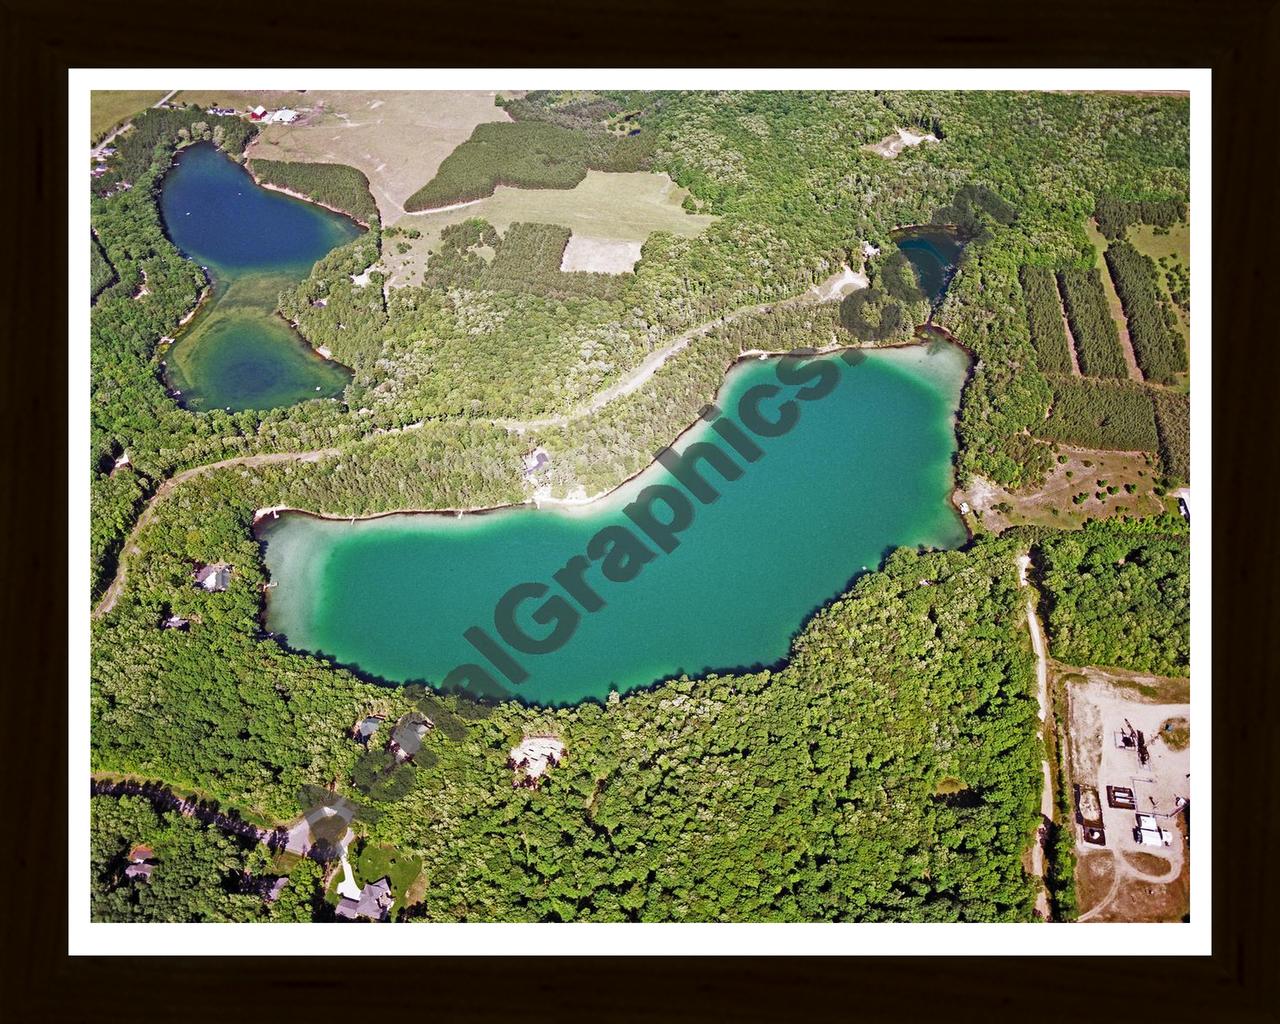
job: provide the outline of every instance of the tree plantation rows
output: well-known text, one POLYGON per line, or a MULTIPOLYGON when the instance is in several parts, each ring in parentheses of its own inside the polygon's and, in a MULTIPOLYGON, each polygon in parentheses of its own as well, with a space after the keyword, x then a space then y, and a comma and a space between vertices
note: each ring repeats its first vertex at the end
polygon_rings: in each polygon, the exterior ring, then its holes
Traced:
POLYGON ((1057 277, 1082 373, 1089 377, 1127 379, 1128 374, 1116 324, 1111 312, 1099 272, 1095 267, 1086 270, 1066 269, 1058 271, 1057 277))
POLYGON ((1122 238, 1111 242, 1106 250, 1105 258, 1125 313, 1136 360, 1146 380, 1164 384, 1172 384, 1177 373, 1187 370, 1187 362, 1184 344, 1175 327, 1174 315, 1159 287, 1155 263, 1122 238))
POLYGON ((406 200, 405 211, 416 212, 490 196, 497 186, 570 189, 582 181, 588 170, 642 170, 649 154, 646 143, 637 138, 616 138, 600 130, 590 131, 574 130, 541 120, 523 120, 479 124, 470 138, 443 160, 434 178, 406 200))
POLYGON ((1021 269, 1020 278, 1027 306, 1028 325, 1039 368, 1043 373, 1070 374, 1072 367, 1056 277, 1053 271, 1045 267, 1026 266, 1021 269))
POLYGON ((1190 399, 1188 395, 1169 391, 1157 391, 1152 394, 1162 467, 1165 473, 1176 480, 1190 481, 1190 399))
POLYGON ((1109 240, 1122 239, 1128 227, 1138 224, 1148 224, 1166 228, 1186 219, 1187 205, 1183 197, 1133 201, 1120 199, 1112 195, 1100 194, 1096 202, 1093 215, 1102 234, 1109 240))
POLYGON ((1158 446, 1151 391, 1134 382, 1090 380, 1070 377, 1054 377, 1053 382, 1053 402, 1049 417, 1037 430, 1040 435, 1049 439, 1083 447, 1132 451, 1158 451, 1158 446))

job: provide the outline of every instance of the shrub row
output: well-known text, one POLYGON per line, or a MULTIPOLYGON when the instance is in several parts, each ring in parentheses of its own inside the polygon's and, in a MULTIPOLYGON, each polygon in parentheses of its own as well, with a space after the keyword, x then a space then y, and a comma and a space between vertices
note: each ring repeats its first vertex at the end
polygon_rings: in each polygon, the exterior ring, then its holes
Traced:
POLYGON ((1125 240, 1121 239, 1111 243, 1104 255, 1125 313, 1136 360, 1147 380, 1167 384, 1173 382, 1175 374, 1187 368, 1186 351, 1174 324, 1174 313, 1160 289, 1154 262, 1125 240))
POLYGON ((1115 321, 1111 314, 1099 271, 1093 268, 1088 270, 1068 269, 1059 271, 1057 275, 1082 372, 1091 377, 1125 379, 1128 374, 1115 321))
POLYGON ((97 239, 91 235, 90 272, 91 294, 91 301, 96 299, 103 290, 115 280, 115 272, 97 239))

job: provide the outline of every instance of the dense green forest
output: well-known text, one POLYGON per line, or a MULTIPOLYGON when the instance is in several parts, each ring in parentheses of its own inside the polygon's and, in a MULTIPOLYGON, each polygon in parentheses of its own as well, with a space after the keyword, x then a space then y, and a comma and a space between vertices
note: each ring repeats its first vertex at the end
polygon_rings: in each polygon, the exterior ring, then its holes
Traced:
POLYGON ((1058 279, 1072 335, 1075 342, 1081 370, 1086 376, 1102 378, 1127 379, 1128 374, 1116 324, 1110 309, 1099 271, 1095 268, 1082 270, 1065 269, 1058 272, 1058 279))
POLYGON ((96 299, 101 292, 116 279, 115 272, 96 237, 91 236, 90 243, 90 295, 91 301, 96 299))
MULTIPOLYGON (((362 800, 361 833, 424 860, 430 884, 414 915, 425 920, 1027 920, 1035 892, 1018 863, 1037 819, 1039 776, 1031 654, 1015 583, 1016 537, 978 539, 966 552, 897 554, 804 626, 790 663, 775 672, 674 681, 598 705, 543 711, 505 703, 485 716, 444 696, 410 789, 397 800, 376 800, 349 729, 362 714, 413 711, 413 695, 363 680, 321 658, 291 653, 260 632, 263 574, 253 510, 282 503, 344 516, 403 508, 481 507, 526 499, 520 458, 536 443, 552 451, 552 491, 603 491, 637 471, 694 419, 741 351, 904 340, 926 315, 898 261, 891 233, 902 224, 961 224, 972 237, 934 320, 975 356, 957 420, 959 479, 978 473, 1008 488, 1036 483, 1053 463, 1052 441, 1157 451, 1167 475, 1185 477, 1189 440, 1184 397, 1134 386, 1061 377, 1038 326, 1046 274, 1088 275, 1096 257, 1083 228, 1102 195, 1187 195, 1187 101, 1169 97, 951 92, 534 94, 504 103, 515 122, 482 126, 417 197, 424 207, 473 197, 501 181, 569 188, 591 168, 664 170, 692 193, 689 205, 721 217, 696 239, 653 233, 632 275, 563 274, 564 228, 467 222, 447 230, 420 287, 384 289, 378 228, 325 257, 279 307, 312 345, 325 345, 356 373, 341 402, 309 402, 264 413, 188 412, 164 393, 158 344, 196 304, 208 281, 166 238, 154 198, 176 146, 206 137, 239 155, 253 128, 192 109, 147 111, 94 187, 93 229, 118 280, 104 286, 91 314, 91 508, 94 594, 114 577, 124 537, 150 495, 177 471, 239 456, 335 450, 311 459, 212 469, 174 487, 139 534, 118 604, 93 624, 93 766, 197 791, 267 823, 295 818, 317 785, 362 800), (536 790, 512 788, 505 752, 533 730, 561 735, 571 754, 536 790), (691 339, 649 382, 590 416, 554 423, 686 332, 691 339), (845 304, 784 303, 847 265, 858 270, 866 242, 882 250, 864 266, 874 286, 845 304), (904 125, 926 126, 942 140, 885 160, 862 149, 904 125), (193 563, 231 563, 231 588, 209 594, 190 585, 193 563), (159 628, 170 613, 191 619, 187 631, 159 628), (542 419, 518 436, 505 421, 542 419), (963 780, 960 792, 938 792, 942 778, 963 780)), ((94 812, 101 919, 278 919, 315 914, 318 876, 305 875, 272 907, 237 888, 268 866, 196 822, 118 801, 94 812), (191 852, 185 894, 164 887, 164 857, 145 894, 120 884, 121 851, 139 840, 191 852)), ((1095 657, 1150 657, 1150 643, 1111 638, 1101 598, 1083 576, 1069 591, 1066 548, 1056 556, 1057 645, 1095 657)), ((1116 569, 1134 600, 1176 580, 1155 548, 1116 569)), ((1095 342, 1089 374, 1107 363, 1095 342)), ((1150 636, 1177 630, 1151 617, 1150 636)))
POLYGON ((259 182, 278 186, 298 192, 322 204, 348 214, 367 227, 379 218, 377 206, 370 192, 368 180, 362 172, 350 166, 328 163, 304 163, 255 159, 249 161, 249 169, 259 182))
POLYGON ((1190 480, 1190 400, 1188 395, 1169 391, 1158 391, 1152 394, 1159 442, 1159 450, 1163 472, 1170 478, 1185 482, 1190 480))
POLYGON ((228 835, 216 828, 170 809, 159 810, 143 797, 94 795, 90 804, 91 917, 94 921, 115 922, 178 921, 187 922, 312 921, 323 913, 322 867, 313 861, 298 859, 286 875, 281 873, 274 856, 262 845, 228 835), (130 878, 125 874, 133 849, 145 846, 152 869, 148 878, 130 878), (266 889, 283 876, 288 881, 274 901, 267 898, 266 889))
MULTIPOLYGON (((351 724, 371 710, 395 717, 413 709, 417 693, 369 685, 317 658, 293 655, 256 635, 261 565, 244 528, 254 473, 220 472, 192 485, 182 506, 167 501, 147 536, 130 600, 94 629, 94 770, 161 776, 271 821, 295 816, 312 781, 334 780, 365 805, 359 831, 422 857, 430 879, 420 917, 433 920, 1023 920, 1035 894, 1018 861, 1036 819, 1039 779, 1032 658, 1016 582, 1015 541, 986 540, 967 553, 898 553, 812 621, 797 642, 793 660, 780 672, 679 681, 623 698, 558 711, 506 703, 479 717, 451 697, 432 698, 435 725, 408 792, 356 791, 363 750, 350 737, 351 724), (534 730, 561 735, 571 755, 536 791, 512 788, 506 750, 534 730), (190 560, 216 554, 235 566, 229 591, 209 594, 190 585, 190 560), (158 614, 170 608, 193 619, 190 631, 158 629, 158 614), (963 793, 938 795, 943 777, 963 780, 963 793)), ((147 833, 119 828, 115 851, 147 833)), ((233 860, 217 867, 218 877, 241 866, 233 860)))
POLYGON ((1028 325, 1040 370, 1046 373, 1066 374, 1071 372, 1071 361, 1056 277, 1052 271, 1043 267, 1028 266, 1021 268, 1020 277, 1027 307, 1028 325))
POLYGON ((1053 402, 1048 419, 1037 428, 1037 433, 1046 438, 1084 447, 1130 451, 1135 450, 1156 452, 1159 448, 1150 390, 1138 384, 1126 381, 1097 381, 1068 377, 1056 377, 1053 381, 1053 402))
POLYGON ((212 115, 195 106, 147 108, 131 118, 132 127, 114 141, 115 152, 106 164, 106 173, 93 179, 92 188, 95 195, 106 196, 115 192, 123 185, 132 185, 156 164, 158 150, 171 152, 174 147, 197 141, 210 141, 234 155, 240 154, 257 133, 257 127, 240 117, 212 115))
POLYGON ((1186 524, 1179 516, 1166 514, 1158 520, 1092 522, 1081 532, 1055 535, 1042 542, 1042 590, 1047 608, 1046 624, 1052 656, 1066 664, 1112 666, 1173 676, 1187 676, 1190 663, 1190 547, 1186 524))
POLYGON ((1173 384, 1176 374, 1187 369, 1186 351, 1174 319, 1176 315, 1160 290, 1155 263, 1124 239, 1117 239, 1107 247, 1105 258, 1125 313, 1136 360, 1146 380, 1162 384, 1173 384))

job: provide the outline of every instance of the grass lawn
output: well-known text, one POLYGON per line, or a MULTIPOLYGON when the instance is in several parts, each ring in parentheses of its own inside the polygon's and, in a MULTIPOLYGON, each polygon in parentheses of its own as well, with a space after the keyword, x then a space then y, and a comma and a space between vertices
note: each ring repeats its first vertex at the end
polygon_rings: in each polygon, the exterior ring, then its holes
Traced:
POLYGON ((422 870, 421 858, 401 854, 395 848, 379 844, 366 843, 353 864, 354 871, 358 884, 362 886, 376 881, 383 877, 389 878, 394 898, 403 905, 404 895, 418 878, 422 870))
POLYGON ((153 105, 166 95, 166 91, 104 91, 96 90, 91 93, 90 116, 91 142, 95 143, 115 127, 141 111, 153 105))
MULTIPOLYGON (((383 263, 396 288, 419 282, 428 254, 437 246, 442 229, 472 217, 484 218, 501 233, 513 222, 551 223, 569 228, 575 236, 603 243, 643 243, 654 230, 689 237, 698 235, 717 219, 712 216, 686 213, 681 204, 688 193, 664 174, 645 172, 620 173, 589 171, 586 178, 573 189, 524 189, 498 186, 493 195, 468 205, 433 213, 407 214, 398 221, 401 228, 417 228, 422 234, 405 253, 399 253, 395 245, 387 246, 383 263)), ((602 259, 608 260, 610 247, 602 244, 597 250, 602 259)), ((594 269, 613 270, 603 263, 594 269)), ((568 269, 589 269, 574 265, 568 269)))

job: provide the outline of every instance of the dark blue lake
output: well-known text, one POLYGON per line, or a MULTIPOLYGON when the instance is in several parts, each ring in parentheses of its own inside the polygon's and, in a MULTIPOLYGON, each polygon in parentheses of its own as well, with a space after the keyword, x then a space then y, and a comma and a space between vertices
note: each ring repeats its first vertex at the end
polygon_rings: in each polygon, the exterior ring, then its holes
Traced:
POLYGON ((168 382, 179 391, 182 404, 191 408, 267 409, 341 393, 351 376, 345 367, 321 357, 275 311, 278 293, 302 281, 319 258, 362 233, 356 222, 320 207, 258 186, 244 168, 210 143, 201 143, 181 151, 163 182, 159 205, 169 237, 187 256, 208 269, 214 284, 213 295, 199 314, 177 338, 167 357, 168 382))
POLYGON ((906 228, 894 233, 895 244, 913 266, 918 280, 934 310, 938 306, 954 273, 964 242, 953 228, 926 225, 906 228))

